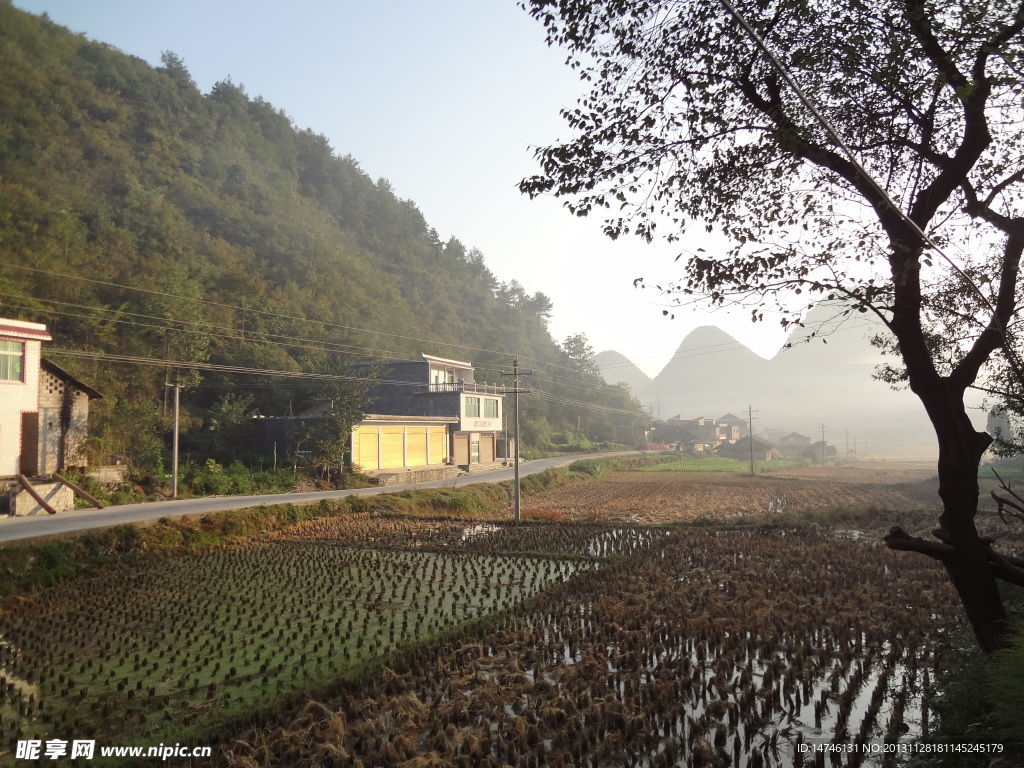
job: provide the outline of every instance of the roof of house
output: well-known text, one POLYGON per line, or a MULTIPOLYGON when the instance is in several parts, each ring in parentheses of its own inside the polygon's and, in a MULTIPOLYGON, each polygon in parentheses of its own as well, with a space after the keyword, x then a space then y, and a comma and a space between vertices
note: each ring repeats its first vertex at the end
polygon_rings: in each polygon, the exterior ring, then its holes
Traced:
POLYGON ((421 353, 421 358, 429 362, 437 363, 462 368, 473 369, 473 366, 471 362, 460 361, 433 356, 425 353, 421 353))
POLYGON ((44 324, 22 321, 6 318, 0 318, 0 335, 11 336, 19 338, 43 341, 51 341, 52 337, 48 332, 44 324))
POLYGON ((661 425, 656 425, 655 434, 660 438, 664 437, 667 440, 673 442, 700 442, 699 437, 691 432, 685 427, 677 424, 665 424, 661 425))
POLYGON ((72 385, 87 395, 90 400, 95 399, 102 399, 102 395, 99 392, 85 384, 58 366, 47 358, 41 358, 40 361, 41 368, 45 370, 72 385))
POLYGON ((445 365, 464 369, 475 370, 471 362, 460 361, 429 355, 421 352, 419 357, 405 358, 393 358, 381 360, 370 360, 358 361, 351 365, 360 367, 375 366, 383 366, 394 363, 419 363, 424 362, 445 365))
POLYGON ((775 448, 776 446, 766 439, 756 436, 745 436, 734 443, 734 445, 747 445, 752 440, 755 446, 761 446, 769 448, 775 448))
POLYGON ((424 423, 449 424, 457 424, 461 420, 457 417, 406 415, 374 414, 363 414, 360 424, 374 422, 401 422, 424 423))

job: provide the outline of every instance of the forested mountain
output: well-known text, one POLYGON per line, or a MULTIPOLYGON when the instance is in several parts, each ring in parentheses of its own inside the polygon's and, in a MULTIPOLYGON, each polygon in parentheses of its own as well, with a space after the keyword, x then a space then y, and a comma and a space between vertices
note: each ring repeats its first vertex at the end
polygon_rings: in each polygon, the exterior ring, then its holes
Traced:
MULTIPOLYGON (((106 395, 96 408, 97 451, 120 451, 143 422, 158 431, 154 415, 163 395, 166 367, 57 355, 59 349, 254 369, 337 374, 351 360, 415 355, 421 351, 475 362, 479 380, 498 383, 516 353, 539 374, 530 384, 543 393, 523 406, 534 442, 542 442, 550 431, 579 426, 593 438, 608 439, 632 430, 635 420, 610 412, 566 407, 555 400, 588 400, 614 409, 635 407, 623 389, 605 388, 592 366, 552 339, 545 324, 552 305, 542 293, 529 294, 518 282, 498 283, 480 254, 453 238, 443 243, 412 201, 400 199, 386 180, 372 181, 351 156, 340 156, 316 130, 298 129, 284 111, 225 79, 201 94, 180 57, 165 52, 159 68, 0 1, 0 314, 47 323, 56 340, 46 348, 63 365, 106 395)), ((316 381, 245 376, 183 366, 178 369, 192 386, 186 399, 196 427, 211 405, 223 409, 225 391, 247 391, 246 410, 278 415, 316 399, 316 381)))

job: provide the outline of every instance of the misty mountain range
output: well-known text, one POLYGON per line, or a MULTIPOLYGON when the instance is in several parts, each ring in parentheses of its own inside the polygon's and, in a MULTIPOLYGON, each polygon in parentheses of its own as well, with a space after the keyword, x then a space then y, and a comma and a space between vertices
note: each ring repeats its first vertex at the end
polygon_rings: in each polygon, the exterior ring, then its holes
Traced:
MULTIPOLYGON (((889 385, 872 378, 877 367, 884 362, 895 363, 868 342, 881 326, 864 315, 840 324, 838 328, 810 338, 810 334, 835 313, 824 306, 809 313, 804 326, 791 334, 788 345, 767 361, 715 326, 702 326, 687 334, 669 362, 653 380, 618 351, 604 351, 594 357, 605 379, 610 383, 625 382, 656 419, 711 417, 719 417, 729 413, 746 418, 749 407, 754 410, 753 428, 756 435, 796 432, 820 441, 824 424, 826 442, 836 446, 840 458, 856 453, 860 457, 933 458, 937 450, 931 427, 919 401, 909 390, 894 391, 889 385)), ((980 395, 975 425, 985 424, 980 395)))

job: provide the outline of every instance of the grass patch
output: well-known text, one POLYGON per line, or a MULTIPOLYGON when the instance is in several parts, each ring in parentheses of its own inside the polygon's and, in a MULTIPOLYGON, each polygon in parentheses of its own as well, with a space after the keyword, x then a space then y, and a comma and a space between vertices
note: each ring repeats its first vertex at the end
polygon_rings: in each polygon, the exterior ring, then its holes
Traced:
POLYGON ((580 459, 569 464, 566 470, 570 475, 586 475, 592 478, 608 472, 641 469, 653 470, 658 467, 671 465, 677 462, 678 454, 651 454, 621 456, 617 457, 580 459))
MULTIPOLYGON (((749 473, 750 467, 750 462, 720 457, 677 460, 646 467, 638 468, 638 471, 655 472, 726 472, 749 473)), ((754 461, 755 473, 764 474, 798 468, 804 466, 804 461, 783 459, 767 461, 754 461)))

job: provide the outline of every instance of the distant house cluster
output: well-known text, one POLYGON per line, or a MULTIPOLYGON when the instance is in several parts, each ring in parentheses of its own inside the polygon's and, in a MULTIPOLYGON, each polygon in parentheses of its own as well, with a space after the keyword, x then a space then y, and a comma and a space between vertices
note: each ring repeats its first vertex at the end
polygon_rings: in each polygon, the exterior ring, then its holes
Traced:
POLYGON ((810 438, 795 432, 771 434, 764 436, 750 435, 747 420, 727 412, 723 417, 713 418, 702 417, 687 419, 677 415, 666 420, 655 420, 652 425, 651 442, 690 454, 715 455, 745 460, 752 456, 757 461, 781 458, 799 458, 819 462, 837 455, 835 447, 821 441, 813 442, 810 438))
POLYGON ((60 474, 73 466, 85 466, 86 458, 83 449, 87 436, 89 401, 101 397, 99 393, 42 356, 42 344, 53 339, 44 324, 0 317, 0 509, 10 514, 20 515, 62 511, 73 507, 75 493, 84 493, 60 474))
POLYGON ((747 425, 746 421, 732 414, 727 414, 719 419, 702 417, 691 419, 685 419, 677 415, 666 420, 654 422, 653 427, 652 441, 659 444, 669 445, 679 450, 690 453, 701 453, 713 451, 722 445, 736 442, 747 434, 747 425))

